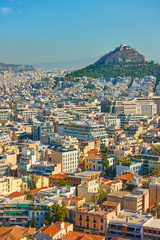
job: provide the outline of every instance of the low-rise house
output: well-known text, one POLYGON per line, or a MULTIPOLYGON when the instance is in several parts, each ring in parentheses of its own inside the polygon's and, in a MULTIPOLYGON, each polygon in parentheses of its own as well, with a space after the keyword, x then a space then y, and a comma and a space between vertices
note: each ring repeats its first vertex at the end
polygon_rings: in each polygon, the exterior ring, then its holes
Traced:
POLYGON ((73 224, 66 222, 57 222, 53 224, 48 226, 43 226, 45 227, 40 228, 36 234, 34 234, 34 239, 36 240, 40 240, 44 239, 48 240, 61 239, 61 237, 64 237, 62 236, 66 234, 70 231, 73 231, 73 224))
POLYGON ((7 198, 11 200, 20 200, 21 201, 26 200, 26 194, 25 194, 21 192, 14 192, 10 194, 9 194, 7 198))
POLYGON ((122 189, 122 181, 120 180, 109 180, 104 178, 102 179, 101 180, 101 184, 108 194, 109 193, 110 193, 118 191, 122 189))

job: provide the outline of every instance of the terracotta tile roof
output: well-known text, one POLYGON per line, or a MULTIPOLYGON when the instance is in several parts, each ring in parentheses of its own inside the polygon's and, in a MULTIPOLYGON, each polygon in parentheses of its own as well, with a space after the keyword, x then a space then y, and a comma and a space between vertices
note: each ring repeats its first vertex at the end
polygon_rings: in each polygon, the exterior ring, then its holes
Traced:
POLYGON ((64 198, 63 200, 67 201, 72 200, 77 201, 85 199, 84 198, 84 196, 71 196, 73 197, 64 198))
POLYGON ((65 174, 55 174, 50 176, 50 178, 55 179, 65 179, 67 176, 67 174, 63 173, 65 174))
POLYGON ((100 155, 89 155, 85 158, 96 159, 102 159, 102 156, 100 155))
POLYGON ((127 173, 127 174, 115 177, 115 179, 118 179, 128 181, 129 180, 130 182, 133 178, 135 174, 129 173, 127 173))
POLYGON ((48 188, 49 187, 44 187, 40 188, 37 188, 29 191, 32 193, 36 193, 40 191, 41 190, 48 188))
MULTIPOLYGON (((45 226, 38 230, 37 233, 40 231, 41 232, 51 236, 51 237, 55 237, 53 236, 58 233, 60 230, 61 232, 60 224, 63 222, 57 222, 51 225, 45 226)), ((65 222, 64 223, 64 228, 66 228, 71 225, 71 223, 65 222)))
POLYGON ((105 236, 101 236, 89 234, 83 233, 81 232, 69 231, 69 233, 68 233, 63 236, 62 235, 62 240, 104 240, 105 238, 105 236))
POLYGON ((37 228, 26 228, 18 226, 15 226, 11 227, 0 227, 0 239, 3 240, 18 240, 25 237, 28 237, 34 234, 36 229, 37 228))
POLYGON ((15 198, 20 197, 26 195, 26 194, 19 192, 15 192, 11 193, 9 196, 8 194, 8 198, 15 198))

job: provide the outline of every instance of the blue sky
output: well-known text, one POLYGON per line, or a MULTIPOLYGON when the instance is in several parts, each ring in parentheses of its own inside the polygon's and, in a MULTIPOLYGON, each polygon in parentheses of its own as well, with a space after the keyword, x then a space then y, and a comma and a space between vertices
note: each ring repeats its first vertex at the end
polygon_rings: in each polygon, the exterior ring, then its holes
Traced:
POLYGON ((50 62, 55 61, 81 59, 89 57, 101 56, 123 43, 137 49, 140 53, 144 54, 147 59, 160 62, 160 0, 0 0, 0 62, 13 63, 30 64, 40 62, 50 62))

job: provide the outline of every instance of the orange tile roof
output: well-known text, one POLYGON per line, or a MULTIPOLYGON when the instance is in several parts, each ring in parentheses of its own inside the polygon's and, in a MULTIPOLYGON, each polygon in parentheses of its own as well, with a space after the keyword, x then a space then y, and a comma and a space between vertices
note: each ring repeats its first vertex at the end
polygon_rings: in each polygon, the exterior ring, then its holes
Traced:
POLYGON ((128 181, 129 180, 130 182, 133 178, 135 174, 129 173, 127 173, 127 174, 115 177, 115 179, 125 180, 128 181))
POLYGON ((67 176, 67 174, 63 173, 61 174, 55 174, 50 176, 50 178, 55 179, 65 179, 67 176))
POLYGON ((83 233, 84 232, 69 231, 68 233, 61 237, 62 239, 63 240, 104 240, 105 238, 105 236, 101 236, 89 234, 83 233))
POLYGON ((8 194, 8 198, 13 198, 20 197, 26 195, 26 194, 19 192, 15 192, 11 193, 9 196, 8 194))
POLYGON ((0 239, 3 240, 17 240, 21 239, 25 237, 28 237, 34 234, 36 229, 37 228, 26 228, 18 226, 14 226, 12 227, 0 227, 0 239))
POLYGON ((100 155, 89 155, 85 158, 95 159, 99 159, 98 158, 102 159, 102 156, 100 155))
POLYGON ((73 197, 64 198, 63 200, 67 201, 71 200, 80 201, 78 200, 82 200, 86 197, 82 196, 71 196, 73 197))
POLYGON ((44 187, 40 188, 36 188, 32 190, 29 191, 32 193, 36 193, 40 191, 41 190, 48 188, 49 187, 44 187))
MULTIPOLYGON (((51 225, 45 226, 39 229, 37 232, 38 233, 39 231, 46 234, 52 236, 50 237, 54 237, 54 235, 58 233, 60 230, 61 232, 60 224, 63 222, 57 222, 51 225)), ((64 223, 64 227, 66 228, 71 225, 71 223, 65 222, 64 223)))

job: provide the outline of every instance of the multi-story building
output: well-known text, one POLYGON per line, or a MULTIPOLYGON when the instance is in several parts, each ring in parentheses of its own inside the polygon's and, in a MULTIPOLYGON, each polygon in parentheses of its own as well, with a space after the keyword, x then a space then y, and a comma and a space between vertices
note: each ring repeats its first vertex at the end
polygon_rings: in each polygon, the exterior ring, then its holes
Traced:
POLYGON ((33 140, 36 141, 40 140, 42 144, 48 144, 49 142, 49 137, 54 133, 54 129, 53 125, 50 124, 50 122, 37 122, 39 123, 35 123, 33 126, 32 134, 33 136, 33 140))
POLYGON ((0 121, 3 121, 10 120, 11 116, 11 109, 2 109, 1 107, 0 112, 0 121))
POLYGON ((85 196, 86 202, 89 203, 94 201, 92 199, 93 197, 98 191, 99 186, 100 184, 100 180, 98 179, 83 179, 82 178, 81 183, 82 184, 78 185, 78 196, 85 196))
POLYGON ((30 164, 28 170, 27 168, 27 173, 31 174, 35 174, 41 176, 48 176, 48 177, 53 174, 56 174, 61 173, 61 164, 59 163, 50 163, 46 161, 42 161, 44 162, 39 162, 32 164, 30 164))
POLYGON ((158 178, 153 177, 151 180, 151 181, 149 185, 149 192, 150 206, 154 205, 152 204, 160 203, 160 179, 158 178))
POLYGON ((10 200, 2 203, 0 203, 0 224, 3 225, 11 226, 16 225, 23 226, 27 226, 29 218, 28 213, 30 207, 32 203, 32 201, 28 200, 22 200, 24 201, 17 200, 19 201, 10 200))
POLYGON ((98 206, 94 208, 95 207, 90 206, 83 207, 76 209, 73 210, 72 209, 74 230, 86 233, 93 234, 102 235, 106 235, 107 231, 107 223, 112 217, 116 216, 116 212, 115 210, 110 208, 102 209, 102 208, 98 206))
POLYGON ((8 177, 1 177, 0 180, 0 194, 10 193, 12 192, 16 192, 16 191, 18 192, 22 190, 22 187, 24 190, 27 186, 23 181, 21 178, 11 177, 12 176, 8 177))
POLYGON ((156 219, 151 219, 151 220, 145 223, 144 222, 143 229, 143 240, 160 240, 160 219, 158 219, 154 218, 156 219))
POLYGON ((125 191, 118 191, 111 193, 110 192, 107 196, 107 201, 114 202, 116 202, 121 203, 121 209, 127 209, 142 212, 146 212, 146 211, 149 207, 149 193, 148 189, 136 189, 131 192, 132 193, 125 191))
POLYGON ((71 148, 67 149, 68 148, 63 148, 56 151, 53 151, 52 154, 51 158, 52 162, 56 163, 60 163, 61 165, 61 172, 64 173, 73 173, 78 171, 79 161, 79 153, 78 149, 71 148))
POLYGON ((71 181, 74 186, 79 186, 77 185, 81 184, 81 181, 87 179, 96 179, 103 175, 103 172, 99 171, 83 171, 85 172, 71 174, 66 176, 66 180, 71 181))
POLYGON ((9 168, 9 164, 7 162, 7 158, 5 154, 0 154, 0 176, 9 176, 10 169, 9 168))
POLYGON ((73 137, 75 137, 80 141, 86 141, 93 140, 97 138, 107 138, 107 136, 104 125, 96 124, 87 123, 83 122, 72 122, 71 124, 65 125, 63 131, 63 135, 69 135, 73 137))
POLYGON ((114 217, 114 219, 110 220, 109 219, 109 223, 108 230, 107 239, 112 239, 112 237, 116 237, 127 238, 134 240, 138 240, 138 239, 142 240, 142 229, 144 224, 150 222, 153 218, 154 217, 147 213, 145 213, 134 211, 126 210, 122 210, 119 214, 118 216, 114 217))
POLYGON ((141 174, 143 171, 143 163, 141 162, 122 162, 124 161, 117 163, 116 166, 116 174, 119 175, 123 173, 124 172, 132 172, 136 174, 141 174))

